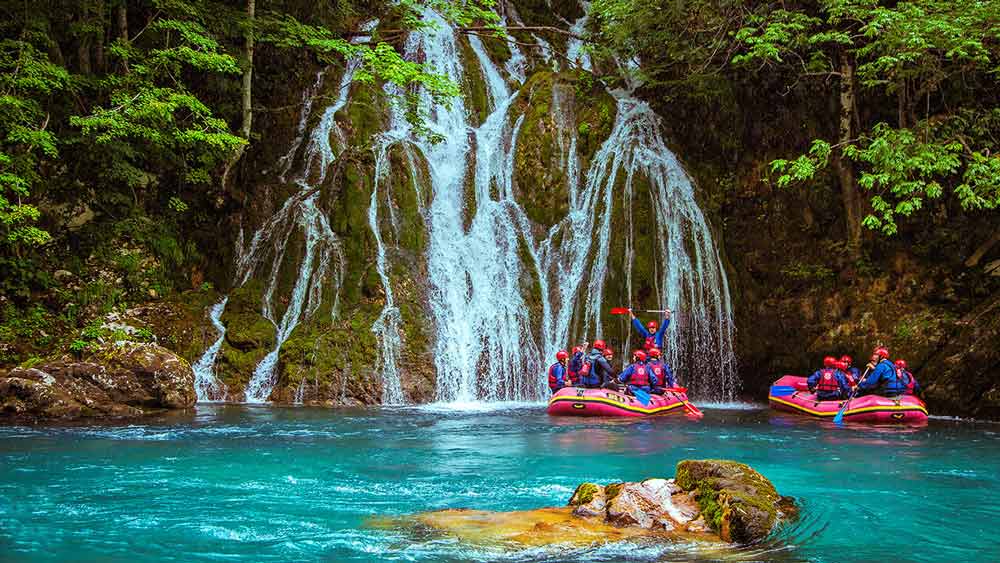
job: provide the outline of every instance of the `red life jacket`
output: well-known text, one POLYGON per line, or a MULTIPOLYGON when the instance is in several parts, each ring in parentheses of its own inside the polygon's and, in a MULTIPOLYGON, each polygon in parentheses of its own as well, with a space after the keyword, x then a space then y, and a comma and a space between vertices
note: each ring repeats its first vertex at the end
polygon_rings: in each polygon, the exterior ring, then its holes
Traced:
POLYGON ((656 347, 655 338, 651 336, 645 339, 644 347, 647 352, 651 349, 656 347))
POLYGON ((643 364, 635 364, 634 369, 629 382, 632 385, 642 387, 648 387, 650 384, 649 372, 647 367, 643 364))
POLYGON ((836 377, 836 371, 832 369, 821 369, 821 375, 816 385, 816 393, 825 392, 840 392, 840 385, 836 377))
POLYGON ((664 374, 663 364, 658 362, 650 368, 653 374, 656 378, 660 386, 666 386, 664 374))
POLYGON ((916 382, 914 378, 910 372, 905 372, 907 377, 908 377, 908 381, 906 387, 906 394, 913 395, 915 394, 915 390, 916 382))
POLYGON ((551 390, 554 391, 558 390, 560 387, 557 378, 555 374, 555 368, 561 364, 557 362, 549 366, 548 375, 548 384, 551 390))
POLYGON ((569 380, 572 384, 576 385, 576 384, 578 380, 578 373, 574 371, 567 369, 567 376, 569 380))
POLYGON ((584 360, 582 364, 581 368, 577 374, 578 377, 581 377, 589 375, 591 370, 591 362, 584 360))

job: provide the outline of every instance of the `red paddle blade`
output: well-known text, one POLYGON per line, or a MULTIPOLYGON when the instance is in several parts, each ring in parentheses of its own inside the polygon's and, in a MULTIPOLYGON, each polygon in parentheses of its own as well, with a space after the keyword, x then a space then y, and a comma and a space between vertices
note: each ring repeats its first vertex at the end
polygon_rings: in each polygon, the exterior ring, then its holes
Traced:
POLYGON ((630 313, 628 308, 613 308, 609 311, 611 315, 622 315, 630 313))

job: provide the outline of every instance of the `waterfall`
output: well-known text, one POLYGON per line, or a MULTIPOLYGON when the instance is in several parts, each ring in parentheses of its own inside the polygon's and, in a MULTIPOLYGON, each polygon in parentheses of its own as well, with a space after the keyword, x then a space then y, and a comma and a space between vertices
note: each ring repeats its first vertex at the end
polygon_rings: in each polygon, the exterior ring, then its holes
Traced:
MULTIPOLYGON (((658 264, 656 287, 659 302, 678 310, 669 330, 664 354, 699 398, 730 399, 736 391, 732 315, 728 283, 707 222, 695 200, 692 183, 662 138, 660 120, 646 104, 623 93, 617 94, 617 116, 612 130, 585 172, 581 170, 570 94, 556 87, 551 107, 559 130, 556 138, 568 184, 569 213, 541 236, 513 195, 514 152, 523 118, 511 109, 516 96, 475 35, 467 38, 476 61, 461 61, 455 32, 435 13, 428 11, 429 29, 409 35, 405 57, 424 61, 431 70, 461 83, 467 64, 477 64, 485 83, 489 115, 475 128, 461 99, 444 106, 422 92, 428 112, 425 125, 440 141, 434 144, 410 133, 398 108, 392 116, 393 131, 383 136, 378 176, 385 176, 387 146, 395 143, 416 151, 428 165, 431 200, 423 212, 428 233, 429 298, 436 335, 437 398, 441 401, 522 400, 544 396, 544 366, 557 350, 566 346, 573 326, 582 327, 586 337, 600 336, 605 328, 601 324, 612 239, 625 236, 626 293, 630 296, 635 252, 655 252, 658 264), (611 232, 616 196, 625 210, 652 200, 657 224, 655 249, 636 249, 630 213, 623 232, 611 232), (537 284, 541 310, 531 312, 524 296, 533 289, 527 284, 537 284), (652 195, 636 193, 636 178, 647 179, 652 195)), ((377 266, 386 290, 387 306, 374 328, 382 344, 379 365, 388 397, 398 390, 398 369, 390 365, 399 356, 397 318, 385 269, 385 245, 379 230, 377 193, 372 195, 369 219, 379 247, 377 266)), ((504 67, 513 81, 521 81, 517 54, 504 67)), ((580 46, 570 45, 579 64, 590 65, 580 46)), ((586 15, 573 26, 582 31, 586 15)), ((508 10, 512 21, 518 21, 516 12, 508 10)), ((412 177, 418 176, 409 157, 412 177)))
POLYGON ((229 297, 225 297, 210 308, 209 315, 211 323, 218 332, 217 338, 192 367, 195 375, 195 389, 198 402, 217 401, 225 401, 227 393, 227 387, 215 377, 214 371, 215 361, 224 340, 226 328, 221 321, 221 317, 229 297))

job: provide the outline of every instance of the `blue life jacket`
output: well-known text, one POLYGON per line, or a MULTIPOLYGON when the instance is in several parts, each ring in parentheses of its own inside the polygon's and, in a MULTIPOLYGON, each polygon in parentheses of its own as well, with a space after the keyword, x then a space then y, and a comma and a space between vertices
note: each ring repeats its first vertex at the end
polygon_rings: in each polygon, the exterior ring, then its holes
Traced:
POLYGON ((869 394, 876 393, 886 396, 891 397, 897 396, 905 392, 906 385, 905 381, 897 382, 896 366, 888 360, 883 358, 876 365, 869 375, 858 384, 858 390, 869 394))

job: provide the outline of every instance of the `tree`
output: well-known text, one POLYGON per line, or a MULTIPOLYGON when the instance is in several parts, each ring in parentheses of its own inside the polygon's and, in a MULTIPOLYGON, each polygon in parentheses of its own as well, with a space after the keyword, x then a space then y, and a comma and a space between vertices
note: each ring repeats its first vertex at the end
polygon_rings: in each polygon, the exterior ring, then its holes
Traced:
POLYGON ((897 217, 910 215, 949 192, 964 210, 995 209, 1000 205, 1000 108, 995 79, 1000 52, 996 22, 1000 20, 1000 3, 995 0, 962 3, 939 0, 914 0, 884 6, 874 0, 822 0, 790 6, 771 4, 749 17, 746 24, 735 36, 743 50, 732 61, 742 66, 792 68, 800 80, 839 80, 839 126, 836 140, 816 139, 807 154, 771 163, 780 186, 809 181, 832 160, 840 183, 850 245, 856 253, 862 225, 889 235, 897 232, 897 217), (879 111, 883 100, 896 97, 894 117, 879 111), (869 194, 870 210, 863 219, 858 187, 869 194), (858 96, 855 79, 863 90, 858 96))

